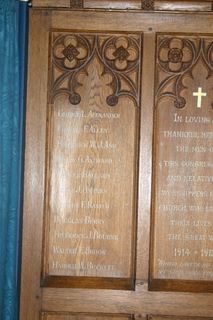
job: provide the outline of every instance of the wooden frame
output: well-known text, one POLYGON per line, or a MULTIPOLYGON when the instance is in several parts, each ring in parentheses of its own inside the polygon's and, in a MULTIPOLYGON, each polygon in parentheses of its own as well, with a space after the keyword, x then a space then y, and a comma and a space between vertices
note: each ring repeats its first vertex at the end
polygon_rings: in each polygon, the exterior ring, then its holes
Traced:
POLYGON ((177 13, 129 11, 130 12, 93 10, 40 10, 34 1, 35 9, 31 9, 30 18, 28 96, 26 139, 25 172, 23 244, 21 299, 21 311, 20 318, 24 320, 38 319, 39 312, 60 313, 60 312, 71 313, 119 314, 134 315, 136 319, 149 314, 163 316, 175 315, 181 317, 213 317, 211 286, 207 286, 201 290, 192 289, 198 293, 189 292, 190 287, 184 292, 166 292, 166 290, 179 291, 182 284, 178 283, 174 286, 171 282, 162 284, 152 282, 153 291, 149 291, 147 283, 149 278, 150 224, 151 191, 152 183, 153 126, 155 66, 153 62, 155 57, 156 32, 177 34, 177 31, 184 34, 205 34, 209 36, 212 32, 213 18, 211 13, 177 13), (125 290, 117 290, 113 284, 115 290, 93 289, 94 283, 88 289, 77 288, 74 283, 73 288, 57 287, 40 287, 41 276, 43 215, 45 204, 44 192, 45 188, 45 171, 46 122, 47 117, 46 110, 43 106, 47 104, 47 93, 45 89, 48 83, 48 56, 43 53, 48 51, 49 31, 53 28, 65 30, 72 29, 82 31, 109 33, 113 31, 130 33, 143 32, 144 36, 143 43, 145 49, 143 53, 143 74, 150 77, 142 77, 142 89, 140 135, 138 210, 137 241, 137 250, 135 291, 125 290), (194 30, 195 22, 199 27, 199 32, 194 30))

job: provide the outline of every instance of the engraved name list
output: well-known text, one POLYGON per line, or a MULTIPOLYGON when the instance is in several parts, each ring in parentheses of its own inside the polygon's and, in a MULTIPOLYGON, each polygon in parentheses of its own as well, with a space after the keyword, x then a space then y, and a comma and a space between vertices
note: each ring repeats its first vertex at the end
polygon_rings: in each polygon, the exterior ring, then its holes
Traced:
POLYGON ((138 88, 134 83, 139 75, 139 36, 126 37, 122 36, 61 34, 53 33, 52 74, 55 82, 52 95, 53 103, 49 107, 49 118, 47 155, 46 204, 44 269, 46 274, 54 276, 121 278, 131 279, 134 271, 133 260, 134 260, 137 180, 136 176, 137 158, 139 107, 138 88), (129 76, 134 72, 135 81, 129 76), (125 91, 123 87, 123 81, 125 81, 125 91), (124 95, 130 95, 130 99, 124 95))

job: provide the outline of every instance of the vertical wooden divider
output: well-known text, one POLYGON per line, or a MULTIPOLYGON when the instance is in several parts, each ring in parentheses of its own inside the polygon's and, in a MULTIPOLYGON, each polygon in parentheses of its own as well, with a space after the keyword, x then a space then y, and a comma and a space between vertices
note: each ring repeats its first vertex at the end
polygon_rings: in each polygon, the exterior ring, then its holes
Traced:
POLYGON ((152 31, 146 31, 144 34, 144 39, 143 66, 141 96, 142 96, 141 109, 140 141, 140 152, 139 175, 139 186, 138 228, 138 238, 137 261, 137 274, 136 278, 139 279, 139 282, 148 280, 149 260, 149 251, 150 239, 148 230, 150 229, 150 218, 151 196, 152 161, 152 146, 153 124, 153 112, 154 90, 154 63, 153 63, 155 55, 155 33, 152 31))
POLYGON ((46 128, 46 109, 44 106, 47 99, 48 56, 45 54, 48 49, 48 29, 50 24, 51 16, 50 11, 32 11, 30 17, 30 21, 29 62, 29 68, 31 71, 28 75, 28 89, 26 129, 26 143, 25 168, 24 205, 24 217, 22 248, 22 273, 26 276, 22 277, 21 290, 21 310, 20 319, 37 319, 41 306, 41 290, 39 281, 41 270, 42 237, 43 221, 45 177, 45 150, 46 128), (36 81, 37 91, 35 94, 35 82, 36 81), (37 28, 33 28, 36 23, 37 28))

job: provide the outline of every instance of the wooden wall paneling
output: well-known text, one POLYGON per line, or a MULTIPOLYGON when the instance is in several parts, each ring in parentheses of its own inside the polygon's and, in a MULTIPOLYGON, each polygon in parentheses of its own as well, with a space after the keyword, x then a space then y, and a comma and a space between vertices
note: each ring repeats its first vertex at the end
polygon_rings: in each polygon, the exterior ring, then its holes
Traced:
POLYGON ((134 315, 135 319, 145 318, 145 314, 166 316, 173 315, 180 317, 213 317, 212 294, 206 293, 161 292, 149 291, 147 286, 148 266, 149 210, 151 199, 151 171, 152 165, 151 160, 152 148, 151 144, 152 136, 153 120, 154 72, 154 62, 148 61, 154 59, 156 39, 155 32, 177 34, 177 27, 180 34, 197 36, 195 26, 199 25, 199 33, 207 36, 212 34, 212 15, 208 13, 197 14, 181 13, 177 15, 173 13, 156 13, 126 12, 78 11, 60 11, 51 10, 51 15, 45 10, 34 10, 31 14, 31 27, 35 26, 35 31, 31 28, 30 57, 29 64, 32 71, 29 76, 27 127, 27 132, 25 186, 23 253, 23 266, 21 316, 21 320, 37 320, 39 311, 43 311, 48 320, 56 316, 66 316, 70 313, 87 314, 91 313, 100 315, 109 314, 125 316, 134 315), (41 275, 42 224, 44 210, 45 174, 44 169, 45 165, 46 127, 47 85, 49 32, 65 32, 69 31, 76 32, 76 27, 78 32, 107 34, 120 33, 135 34, 143 32, 145 48, 143 55, 144 59, 142 70, 144 91, 142 98, 141 118, 140 173, 141 184, 139 188, 139 224, 137 272, 137 283, 134 291, 123 290, 40 287, 39 283, 41 275), (36 40, 39 35, 39 45, 36 40), (145 147, 145 142, 150 145, 145 147), (150 78, 146 76, 150 72, 150 78))
POLYGON ((27 106, 28 104, 26 119, 26 142, 25 165, 24 211, 24 224, 23 228, 22 257, 21 306, 21 319, 37 319, 39 310, 41 309, 41 292, 39 279, 41 271, 42 230, 44 202, 45 156, 46 122, 46 108, 43 107, 47 101, 48 51, 48 32, 50 17, 49 12, 44 11, 40 14, 31 14, 29 50, 29 68, 31 71, 28 76, 28 93, 27 106), (34 86, 36 78, 37 94, 35 94, 34 86), (33 28, 35 24, 38 28, 33 28), (39 37, 39 41, 35 40, 39 37))
POLYGON ((145 284, 136 286, 136 291, 100 290, 87 290, 76 289, 72 290, 66 289, 43 288, 43 298, 42 309, 50 311, 58 311, 62 310, 68 312, 82 312, 105 313, 110 312, 115 314, 118 313, 134 314, 141 315, 146 314, 188 316, 194 317, 198 316, 203 317, 212 317, 213 313, 212 294, 196 293, 160 292, 148 291, 147 283, 145 284))
POLYGON ((75 30, 77 25, 79 30, 84 30, 86 25, 88 31, 97 31, 95 30, 109 31, 116 30, 116 32, 128 32, 132 30, 135 32, 144 32, 149 31, 167 33, 169 28, 170 32, 176 33, 178 28, 179 32, 195 33, 194 25, 195 19, 199 27, 200 33, 211 34, 212 30, 210 27, 212 24, 212 13, 203 13, 201 14, 196 12, 192 14, 188 13, 182 13, 178 14, 178 23, 177 21, 175 13, 145 12, 128 12, 128 22, 125 12, 97 11, 75 11, 70 15, 70 11, 63 11, 63 21, 61 17, 62 12, 53 10, 52 14, 52 23, 56 29, 63 29, 67 30, 71 29, 75 30))
MULTIPOLYGON (((158 294, 153 292, 152 295, 148 294, 148 296, 142 294, 145 287, 138 285, 136 288, 136 297, 137 297, 132 306, 128 305, 125 310, 129 310, 129 306, 133 311, 135 307, 136 312, 148 311, 147 308, 147 304, 149 304, 153 307, 153 300, 156 306, 156 298, 158 302, 156 308, 162 312, 165 307, 170 314, 176 314, 180 313, 184 316, 184 313, 196 315, 199 309, 200 315, 211 314, 212 310, 207 311, 203 304, 205 304, 206 295, 199 295, 199 299, 195 302, 193 295, 188 295, 186 296, 182 294, 178 295, 179 296, 175 295, 176 298, 180 299, 179 302, 183 305, 185 300, 187 299, 187 305, 191 305, 188 309, 184 304, 184 311, 179 309, 172 301, 174 298, 174 296, 168 296, 166 293, 162 293, 158 294), (196 308, 196 311, 193 311, 192 305, 196 304, 200 302, 199 308, 196 308), (146 300, 143 305, 142 298, 146 300), (168 303, 167 305, 166 300, 168 303)), ((166 22, 166 27, 163 23, 161 26, 161 29, 168 28, 175 32, 176 26, 174 23, 175 19, 173 14, 165 14, 163 17, 159 15, 153 15, 153 22, 151 26, 146 19, 147 15, 143 14, 140 15, 141 19, 137 19, 136 27, 132 19, 137 17, 137 14, 131 15, 130 12, 128 21, 130 25, 130 28, 140 30, 146 30, 150 31, 157 29, 160 21, 166 22)), ((103 306, 103 298, 105 301, 105 311, 111 304, 110 294, 113 294, 113 297, 117 297, 114 307, 116 311, 120 310, 119 306, 119 302, 126 296, 126 293, 113 291, 115 292, 109 292, 109 295, 103 293, 101 300, 102 302, 102 308, 103 306)), ((91 29, 98 27, 99 28, 104 25, 104 16, 99 12, 97 12, 99 18, 96 25, 92 25, 89 20, 93 18, 92 17, 93 13, 91 11, 86 25, 91 29)), ((184 14, 179 17, 182 22, 186 19, 187 21, 187 32, 193 29, 193 22, 190 15, 184 14)), ((105 16, 109 18, 108 21, 109 23, 103 28, 115 29, 117 23, 114 23, 115 19, 110 19, 112 13, 106 13, 105 16)), ((208 19, 208 15, 204 14, 201 18, 198 14, 197 16, 202 31, 204 30, 208 32, 205 25, 204 21, 204 17, 208 19)), ((118 13, 113 13, 112 15, 121 23, 122 19, 122 14, 118 13)), ((54 14, 54 20, 57 26, 58 16, 54 14)), ((47 289, 44 289, 44 297, 50 293, 47 289)), ((73 17, 73 24, 78 14, 78 12, 75 12, 76 16, 73 17)), ((60 290, 59 296, 57 294, 57 300, 61 293, 62 294, 65 294, 65 292, 60 290)), ((97 299, 100 293, 99 291, 97 295, 93 299, 97 299)), ((126 25, 123 25, 122 28, 127 30, 126 25)), ((68 304, 66 309, 69 309, 68 304)), ((94 306, 94 311, 97 310, 94 306)), ((181 22, 179 26, 182 26, 181 22)), ((54 296, 53 290, 52 292, 53 296, 54 296)), ((93 306, 90 304, 90 308, 93 306)), ((85 307, 85 311, 88 309, 85 307)), ((130 296, 128 300, 130 301, 130 296)), ((184 30, 184 27, 181 29, 184 30)), ((66 24, 65 22, 64 28, 66 24)), ((61 301, 62 303, 63 297, 61 301)))
POLYGON ((67 313, 61 312, 57 313, 53 312, 42 312, 41 315, 41 320, 112 320, 110 319, 117 320, 128 320, 135 319, 133 315, 126 315, 100 314, 84 314, 80 313, 76 314, 72 313, 67 313))

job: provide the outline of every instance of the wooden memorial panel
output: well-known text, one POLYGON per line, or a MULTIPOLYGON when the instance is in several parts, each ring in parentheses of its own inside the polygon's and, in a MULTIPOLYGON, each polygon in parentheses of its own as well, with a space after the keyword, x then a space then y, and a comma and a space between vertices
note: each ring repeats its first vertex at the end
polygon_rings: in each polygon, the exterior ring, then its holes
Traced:
POLYGON ((212 291, 213 269, 213 92, 212 88, 213 80, 213 37, 203 36, 157 35, 156 90, 156 104, 154 126, 154 150, 155 154, 154 163, 153 186, 152 231, 152 248, 150 289, 198 291, 212 291))
POLYGON ((117 320, 129 320, 134 319, 134 317, 130 315, 96 315, 78 314, 59 313, 54 313, 44 312, 43 314, 42 312, 42 316, 41 320, 112 320, 110 319, 117 320))
POLYGON ((134 284, 135 239, 136 225, 137 175, 139 128, 141 38, 141 34, 81 34, 73 32, 52 31, 50 39, 49 86, 49 94, 46 166, 46 197, 43 264, 43 286, 64 286, 117 288, 132 289, 134 284))

